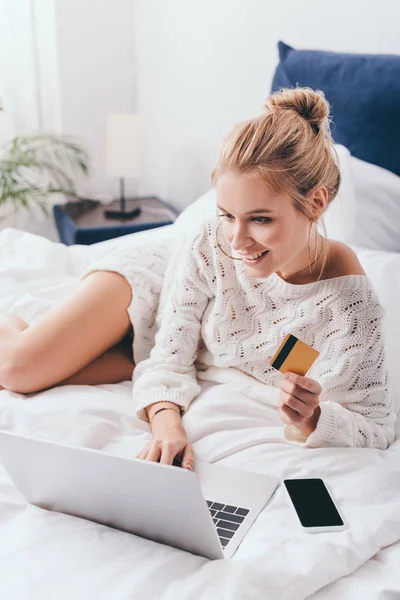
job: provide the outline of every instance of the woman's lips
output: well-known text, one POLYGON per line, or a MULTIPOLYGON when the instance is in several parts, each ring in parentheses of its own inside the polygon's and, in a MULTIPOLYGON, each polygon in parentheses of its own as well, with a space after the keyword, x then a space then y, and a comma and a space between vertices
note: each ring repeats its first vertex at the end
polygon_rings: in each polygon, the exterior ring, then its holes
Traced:
POLYGON ((263 254, 260 258, 253 260, 249 258, 242 255, 242 259, 244 263, 250 266, 254 266, 257 265, 268 255, 269 251, 268 249, 266 252, 265 250, 263 254))

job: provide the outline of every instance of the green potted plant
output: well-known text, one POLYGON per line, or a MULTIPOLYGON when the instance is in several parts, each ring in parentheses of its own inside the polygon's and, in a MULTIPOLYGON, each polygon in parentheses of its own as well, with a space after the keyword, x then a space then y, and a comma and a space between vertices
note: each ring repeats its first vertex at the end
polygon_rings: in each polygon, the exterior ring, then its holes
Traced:
POLYGON ((89 159, 86 150, 69 136, 50 134, 37 134, 33 135, 16 136, 3 146, 0 153, 0 228, 4 219, 16 213, 22 208, 29 209, 34 204, 39 206, 45 215, 49 216, 49 197, 54 194, 64 194, 75 199, 79 199, 76 187, 77 180, 83 176, 87 176, 89 172, 89 159))

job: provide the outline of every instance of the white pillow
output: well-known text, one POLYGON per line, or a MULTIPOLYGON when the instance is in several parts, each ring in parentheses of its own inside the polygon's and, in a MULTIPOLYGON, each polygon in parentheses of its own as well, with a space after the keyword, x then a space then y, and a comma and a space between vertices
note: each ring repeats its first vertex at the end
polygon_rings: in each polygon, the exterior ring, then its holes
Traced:
MULTIPOLYGON (((356 212, 356 197, 354 191, 350 160, 351 156, 349 151, 344 145, 335 145, 339 161, 338 165, 341 173, 341 184, 339 188, 337 196, 332 200, 323 216, 325 221, 328 238, 340 241, 349 244, 353 237, 356 212)), ((322 226, 318 229, 323 233, 322 226)))
POLYGON ((384 330, 385 334, 388 365, 391 378, 394 404, 397 412, 400 408, 400 313, 399 309, 400 303, 400 253, 394 253, 382 251, 374 251, 352 246, 352 248, 356 253, 360 262, 366 273, 372 281, 374 288, 377 293, 379 300, 384 309, 384 330))
POLYGON ((350 157, 357 208, 354 231, 352 239, 352 243, 361 247, 377 250, 384 250, 392 252, 400 252, 400 177, 384 168, 366 162, 354 157, 350 157))
MULTIPOLYGON (((327 230, 327 237, 333 239, 348 243, 352 240, 356 209, 356 201, 353 187, 350 160, 351 156, 347 148, 341 145, 335 145, 339 160, 339 167, 341 171, 342 181, 336 198, 332 201, 324 215, 324 218, 327 230)), ((196 227, 198 223, 216 213, 216 193, 213 187, 192 204, 187 207, 177 218, 174 226, 181 230, 183 234, 187 233, 192 229, 196 227)))
POLYGON ((212 188, 204 194, 193 203, 187 207, 179 214, 174 223, 174 229, 179 229, 184 234, 188 233, 199 225, 199 223, 213 215, 217 214, 216 197, 216 192, 214 188, 212 188))

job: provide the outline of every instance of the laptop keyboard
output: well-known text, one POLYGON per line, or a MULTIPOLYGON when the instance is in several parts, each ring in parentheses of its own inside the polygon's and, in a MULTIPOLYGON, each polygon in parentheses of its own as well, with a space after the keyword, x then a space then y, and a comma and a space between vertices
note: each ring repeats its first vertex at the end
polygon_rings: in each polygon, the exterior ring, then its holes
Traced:
POLYGON ((207 504, 213 519, 222 547, 225 548, 249 513, 249 509, 224 504, 207 500, 207 504))

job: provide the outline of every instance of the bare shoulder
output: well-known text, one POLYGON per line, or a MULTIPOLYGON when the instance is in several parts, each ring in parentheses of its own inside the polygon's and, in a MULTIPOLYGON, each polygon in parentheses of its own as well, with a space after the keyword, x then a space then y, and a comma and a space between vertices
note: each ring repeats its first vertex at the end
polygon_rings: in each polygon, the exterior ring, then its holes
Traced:
POLYGON ((355 252, 348 246, 345 243, 334 240, 329 240, 329 255, 328 264, 329 276, 330 278, 350 275, 366 275, 366 274, 361 265, 355 252))

